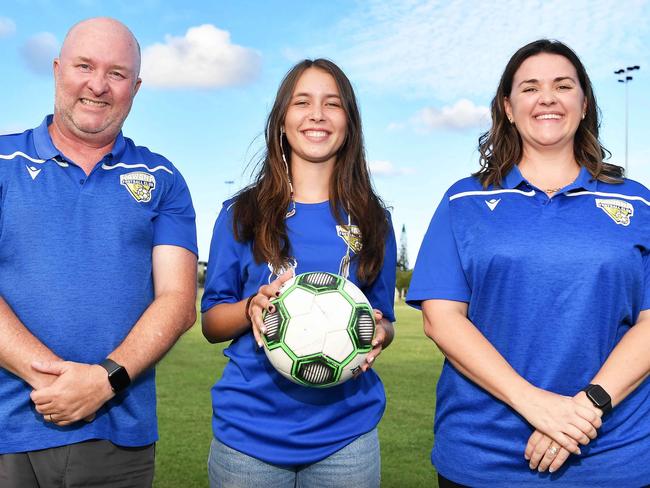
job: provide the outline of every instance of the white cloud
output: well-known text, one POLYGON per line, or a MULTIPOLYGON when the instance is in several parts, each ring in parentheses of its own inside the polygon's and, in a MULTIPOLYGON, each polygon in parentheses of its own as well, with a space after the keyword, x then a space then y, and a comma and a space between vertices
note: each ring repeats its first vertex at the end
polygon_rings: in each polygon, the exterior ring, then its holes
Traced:
POLYGON ((10 18, 0 16, 0 38, 10 36, 14 34, 16 30, 16 26, 14 21, 10 18))
POLYGON ((415 171, 411 168, 400 168, 395 166, 391 161, 383 160, 373 160, 368 163, 372 175, 378 177, 385 177, 407 175, 413 174, 415 171))
POLYGON ((21 133, 30 128, 26 125, 22 125, 18 123, 9 123, 0 127, 0 135, 9 134, 14 134, 21 133))
POLYGON ((25 42, 21 48, 21 53, 28 68, 35 73, 41 75, 50 75, 52 72, 52 65, 53 59, 58 56, 59 44, 55 36, 48 32, 41 32, 32 36, 25 42))
POLYGON ((417 130, 427 132, 438 129, 463 130, 478 127, 485 127, 489 126, 490 116, 490 109, 485 106, 478 106, 468 99, 460 99, 453 105, 440 108, 430 107, 426 107, 421 110, 412 118, 410 122, 417 130))
POLYGON ((144 48, 142 58, 142 78, 146 85, 167 88, 189 87, 194 88, 216 88, 244 84, 254 79, 259 74, 261 58, 256 51, 232 43, 228 32, 209 24, 189 28, 183 37, 167 35, 164 44, 158 43, 144 48))
POLYGON ((388 2, 384 0, 364 0, 333 32, 330 49, 339 49, 342 53, 338 59, 355 81, 382 91, 391 90, 413 97, 433 97, 448 101, 463 96, 492 96, 506 62, 514 51, 530 41, 544 37, 555 38, 567 43, 581 56, 592 76, 610 77, 613 68, 632 59, 647 60, 647 41, 650 36, 650 2, 645 0, 627 1, 622 9, 620 0, 528 0, 524 1, 512 0, 491 1, 459 0, 448 2, 433 0, 415 0, 400 2, 388 2))

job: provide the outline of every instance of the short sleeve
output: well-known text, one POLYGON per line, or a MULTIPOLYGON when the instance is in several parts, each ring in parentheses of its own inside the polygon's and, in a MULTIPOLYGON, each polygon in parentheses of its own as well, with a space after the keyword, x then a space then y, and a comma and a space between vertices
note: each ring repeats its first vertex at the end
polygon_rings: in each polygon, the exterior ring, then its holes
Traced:
POLYGON ((224 205, 215 223, 211 242, 206 276, 204 293, 201 302, 201 313, 205 312, 214 306, 221 303, 234 303, 242 300, 241 257, 240 249, 242 244, 237 242, 234 236, 232 226, 232 212, 228 205, 224 205))
POLYGON ((396 253, 397 255, 395 235, 390 214, 386 211, 388 222, 388 230, 385 243, 384 259, 381 271, 377 277, 369 287, 362 289, 371 304, 373 308, 380 310, 385 318, 391 322, 395 322, 394 307, 394 303, 396 276, 396 253))
POLYGON ((153 245, 171 245, 183 247, 198 255, 195 214, 189 190, 185 181, 179 172, 175 169, 171 186, 166 193, 160 204, 157 215, 154 219, 153 245))
POLYGON ((419 251, 406 299, 407 303, 416 308, 420 308, 422 301, 430 299, 439 299, 469 302, 471 292, 461 262, 451 222, 449 195, 446 193, 433 216, 419 251))
POLYGON ((646 310, 650 309, 650 252, 643 256, 644 274, 644 290, 643 301, 642 305, 641 310, 646 310))

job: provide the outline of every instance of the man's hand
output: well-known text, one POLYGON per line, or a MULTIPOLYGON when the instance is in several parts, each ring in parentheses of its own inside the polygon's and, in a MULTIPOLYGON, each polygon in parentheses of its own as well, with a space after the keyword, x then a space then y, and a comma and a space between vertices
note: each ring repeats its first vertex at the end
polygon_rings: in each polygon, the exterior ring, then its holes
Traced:
POLYGON ((30 396, 36 407, 37 412, 43 415, 46 421, 52 422, 60 426, 68 425, 83 419, 90 422, 94 417, 95 412, 114 395, 109 383, 106 370, 98 365, 92 365, 67 361, 32 362, 32 368, 41 373, 58 376, 52 384, 33 391, 30 396))

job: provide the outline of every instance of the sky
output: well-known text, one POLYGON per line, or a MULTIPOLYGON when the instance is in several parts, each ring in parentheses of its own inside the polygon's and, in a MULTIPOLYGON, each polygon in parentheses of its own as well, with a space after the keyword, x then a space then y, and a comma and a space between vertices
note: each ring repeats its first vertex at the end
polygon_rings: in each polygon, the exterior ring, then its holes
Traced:
POLYGON ((625 94, 628 90, 628 175, 650 187, 650 0, 448 1, 414 0, 263 0, 241 0, 200 2, 149 0, 5 0, 0 5, 0 133, 18 132, 38 125, 53 109, 52 62, 69 27, 81 19, 108 15, 126 23, 139 40, 143 51, 142 85, 123 130, 126 136, 171 160, 188 181, 196 210, 200 259, 207 260, 213 224, 223 201, 248 183, 262 146, 265 121, 283 74, 303 58, 327 57, 340 65, 353 83, 361 108, 367 155, 376 190, 391 208, 398 241, 405 224, 411 267, 431 216, 448 186, 478 169, 477 139, 488 127, 490 102, 507 59, 521 46, 542 36, 563 41, 577 52, 590 75, 602 114, 601 141, 612 153, 611 163, 625 165, 625 94), (639 64, 630 84, 618 84, 615 69, 639 64))

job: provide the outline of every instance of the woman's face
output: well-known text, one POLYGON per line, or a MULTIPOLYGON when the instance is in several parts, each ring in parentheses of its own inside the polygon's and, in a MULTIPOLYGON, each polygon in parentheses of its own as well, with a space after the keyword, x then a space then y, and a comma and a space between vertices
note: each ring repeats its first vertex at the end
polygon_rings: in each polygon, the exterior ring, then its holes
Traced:
POLYGON ((573 146, 573 139, 586 108, 586 100, 578 79, 576 69, 568 59, 561 55, 545 53, 528 57, 521 65, 514 75, 511 93, 504 101, 507 115, 515 125, 523 141, 524 149, 531 146, 539 150, 554 149, 567 145, 573 146))
POLYGON ((312 67, 305 70, 297 82, 284 121, 284 128, 292 153, 292 164, 301 161, 317 163, 329 162, 333 163, 336 159, 336 155, 345 140, 347 127, 347 117, 344 110, 337 85, 332 75, 320 69, 312 67))

